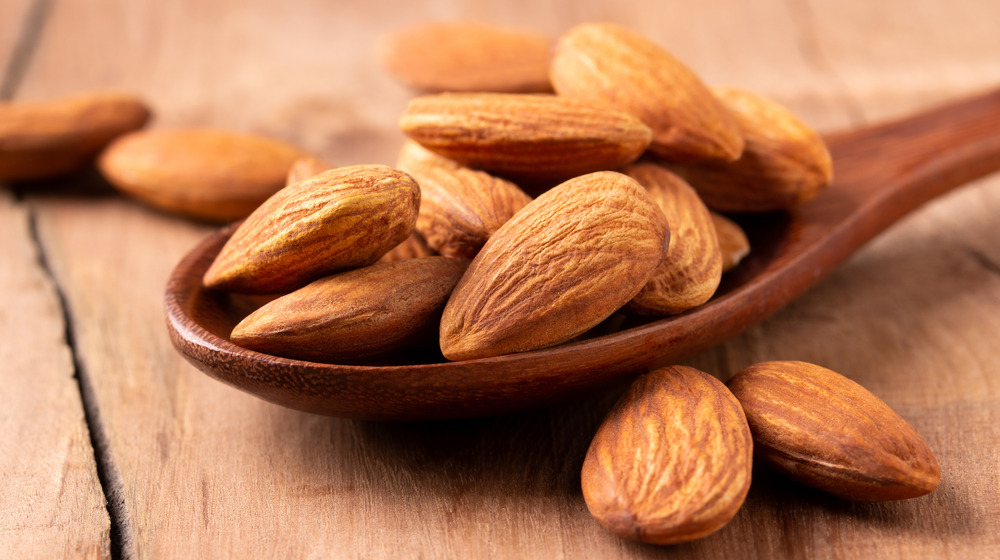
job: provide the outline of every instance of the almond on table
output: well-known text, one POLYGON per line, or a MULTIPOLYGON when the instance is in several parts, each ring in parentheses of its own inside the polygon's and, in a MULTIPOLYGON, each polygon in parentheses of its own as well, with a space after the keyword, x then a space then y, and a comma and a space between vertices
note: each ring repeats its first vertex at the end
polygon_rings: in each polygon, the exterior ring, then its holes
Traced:
POLYGON ((583 495, 590 513, 607 529, 622 538, 656 544, 672 544, 701 538, 718 530, 730 521, 743 504, 751 482, 753 443, 741 405, 721 382, 708 374, 687 366, 671 366, 655 370, 637 379, 620 399, 601 424, 586 454, 581 473, 583 495))
POLYGON ((384 69, 400 82, 416 90, 427 92, 457 91, 527 93, 552 91, 548 76, 549 53, 552 42, 549 37, 528 31, 471 21, 421 23, 393 31, 382 38, 378 50, 378 59, 384 69))
POLYGON ((99 168, 107 180, 119 190, 156 208, 189 217, 214 221, 228 221, 243 218, 285 185, 290 166, 306 153, 281 141, 261 136, 207 128, 143 130, 123 136, 111 144, 99 158, 99 168))
POLYGON ((132 95, 122 93, 96 92, 43 101, 16 101, 0 102, 0 181, 18 181, 48 178, 76 171, 89 164, 108 143, 119 136, 142 128, 149 120, 152 112, 143 101, 132 95))
POLYGON ((802 483, 850 500, 871 501, 905 499, 921 496, 934 490, 940 482, 940 468, 930 448, 910 425, 886 404, 859 384, 831 370, 810 363, 794 361, 772 361, 752 365, 730 379, 728 385, 742 405, 747 417, 757 450, 764 460, 781 472, 802 483))

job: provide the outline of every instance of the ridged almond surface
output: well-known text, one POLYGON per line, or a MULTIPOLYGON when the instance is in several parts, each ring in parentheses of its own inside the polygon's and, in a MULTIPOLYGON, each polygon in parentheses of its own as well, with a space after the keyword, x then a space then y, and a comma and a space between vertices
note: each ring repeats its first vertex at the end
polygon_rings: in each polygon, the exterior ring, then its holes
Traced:
POLYGON ((99 159, 100 170, 111 184, 123 192, 156 208, 194 218, 216 221, 228 221, 246 217, 263 202, 285 185, 290 165, 305 154, 297 148, 276 140, 260 136, 212 129, 172 129, 136 132, 123 136, 111 144, 99 159))
POLYGON ((636 118, 602 104, 548 95, 506 94, 466 94, 450 93, 419 97, 411 100, 399 123, 402 131, 426 148, 464 165, 515 178, 538 180, 563 180, 594 171, 616 169, 637 159, 649 145, 651 130, 636 118))
POLYGON ((912 498, 932 492, 940 482, 940 470, 933 453, 913 428, 886 404, 860 385, 833 371, 813 364, 793 361, 775 361, 752 365, 733 377, 728 384, 744 408, 760 456, 777 469, 798 481, 849 500, 874 501, 912 498))
POLYGON ((473 259, 491 234, 531 200, 517 185, 484 172, 456 164, 437 165, 431 159, 423 162, 410 163, 399 168, 410 174, 421 187, 421 204, 415 228, 433 250, 445 256, 473 259))
POLYGON ((288 170, 286 178, 286 186, 310 178, 334 167, 323 160, 314 156, 303 156, 294 161, 288 170))
POLYGON ((599 172, 572 179, 553 188, 525 206, 490 237, 452 294, 443 314, 440 333, 442 351, 449 360, 463 360, 531 350, 560 344, 590 329, 621 307, 639 291, 662 260, 669 238, 665 217, 642 187, 628 176, 613 172, 599 172))
POLYGON ((814 197, 831 183, 833 172, 831 157, 821 137, 786 108, 757 94, 733 89, 715 88, 714 92, 736 118, 747 143, 743 155, 736 161, 729 163, 708 162, 699 165, 679 166, 675 170, 689 181, 710 208, 722 211, 754 212, 789 209, 814 197))
POLYGON ((712 220, 716 231, 722 258, 722 272, 726 273, 736 267, 750 252, 750 243, 748 237, 739 224, 717 212, 710 211, 712 220))
POLYGON ((378 58, 383 68, 398 81, 413 89, 426 92, 443 92, 447 91, 528 93, 552 91, 548 76, 548 62, 552 41, 549 37, 532 32, 477 22, 463 21, 422 23, 399 29, 383 37, 378 47, 378 58))
POLYGON ((666 315, 680 313, 707 302, 715 292, 720 282, 722 273, 722 257, 715 228, 709 211, 693 189, 682 179, 661 166, 650 162, 643 162, 626 167, 623 171, 642 185, 665 214, 671 233, 669 245, 665 258, 649 281, 628 305, 632 311, 650 315, 666 315))
POLYGON ((273 355, 318 362, 357 361, 404 347, 434 331, 445 302, 467 265, 467 261, 438 256, 370 266, 325 277, 265 305, 242 320, 233 330, 231 340, 241 346, 273 355))
POLYGON ((276 293, 292 291, 333 272, 370 265, 411 234, 416 219, 420 198, 419 187, 409 175, 389 167, 380 165, 360 165, 333 169, 282 189, 257 208, 234 232, 205 274, 203 281, 207 288, 248 293, 276 293))
POLYGON ((663 48, 644 36, 612 23, 587 23, 572 28, 557 41, 550 68, 550 79, 558 95, 604 103, 637 117, 652 129, 652 142, 648 150, 659 157, 673 161, 735 160, 742 151, 744 142, 736 122, 697 75, 663 48))
POLYGON ((90 163, 100 150, 116 137, 143 127, 150 119, 150 110, 142 101, 131 95, 112 93, 91 93, 40 102, 0 102, 0 181, 14 181, 47 178, 75 171, 90 163))
POLYGON ((720 381, 704 372, 685 366, 672 366, 655 370, 637 379, 608 414, 591 443, 583 464, 581 478, 584 499, 590 512, 601 524, 620 537, 655 544, 670 544, 693 540, 715 532, 731 520, 743 503, 751 482, 753 444, 746 420, 739 403, 720 381))

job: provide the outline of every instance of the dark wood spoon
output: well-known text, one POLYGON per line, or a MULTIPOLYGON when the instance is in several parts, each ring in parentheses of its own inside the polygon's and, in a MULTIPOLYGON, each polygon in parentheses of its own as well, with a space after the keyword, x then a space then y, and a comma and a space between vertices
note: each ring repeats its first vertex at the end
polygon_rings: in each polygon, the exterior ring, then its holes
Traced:
POLYGON ((217 232, 198 245, 178 264, 168 282, 165 303, 168 328, 174 345, 191 363, 210 376, 269 401, 313 413, 366 419, 421 420, 481 416, 512 412, 578 396, 627 379, 653 366, 680 361, 721 342, 767 317, 809 288, 874 236, 923 203, 973 179, 1000 169, 1000 90, 887 123, 827 136, 834 163, 835 183, 815 199, 787 213, 752 216, 741 220, 752 242, 752 252, 738 268, 728 274, 716 296, 707 304, 678 316, 631 325, 610 334, 593 333, 590 337, 549 349, 464 362, 421 362, 421 356, 397 355, 398 362, 384 365, 336 365, 305 362, 265 355, 234 345, 226 337, 243 314, 238 299, 201 288, 201 277, 232 231, 217 232))

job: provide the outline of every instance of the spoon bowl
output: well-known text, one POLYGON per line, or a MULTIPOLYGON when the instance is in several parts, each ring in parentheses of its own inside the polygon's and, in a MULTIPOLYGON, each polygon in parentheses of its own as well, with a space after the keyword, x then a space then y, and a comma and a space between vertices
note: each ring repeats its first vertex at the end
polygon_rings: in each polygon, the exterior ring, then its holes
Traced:
POLYGON ((834 163, 834 185, 793 211, 736 217, 751 239, 751 253, 725 277, 716 295, 706 304, 679 315, 653 320, 617 315, 576 341, 544 350, 448 363, 438 354, 398 354, 377 365, 323 364, 277 357, 242 348, 227 339, 232 328, 254 304, 245 298, 207 290, 200 284, 203 275, 232 232, 233 226, 211 235, 192 250, 175 268, 166 287, 165 306, 168 330, 174 345, 187 360, 214 378, 269 401, 295 409, 332 416, 385 420, 432 420, 484 416, 514 412, 574 398, 626 380, 655 366, 682 361, 731 337, 771 315, 825 276, 874 236, 923 203, 962 184, 1000 169, 1000 90, 959 101, 888 123, 826 136, 834 163))

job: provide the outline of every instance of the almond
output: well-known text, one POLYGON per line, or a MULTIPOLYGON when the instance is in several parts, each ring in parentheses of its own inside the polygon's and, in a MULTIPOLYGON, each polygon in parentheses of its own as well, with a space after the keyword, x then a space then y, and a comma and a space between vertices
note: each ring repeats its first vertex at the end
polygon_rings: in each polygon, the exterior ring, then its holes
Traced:
POLYGON ((325 277, 265 305, 242 320, 232 331, 231 340, 238 345, 269 354, 304 360, 325 362, 344 361, 353 362, 402 348, 434 330, 448 296, 467 266, 467 261, 437 256, 375 265, 325 277))
POLYGON ((455 289, 445 309, 440 330, 442 352, 450 360, 463 360, 538 349, 562 343, 592 328, 620 308, 639 291, 662 260, 670 237, 665 217, 642 187, 628 176, 613 172, 599 172, 575 178, 553 188, 525 206, 489 238, 455 289))
POLYGON ((930 449, 913 428, 886 404, 864 388, 846 377, 820 366, 798 361, 774 361, 752 365, 733 377, 727 384, 743 406, 760 456, 778 470, 800 482, 846 499, 869 501, 913 498, 933 491, 939 483, 941 471, 930 449))
POLYGON ((123 192, 156 208, 194 218, 216 221, 227 221, 246 217, 263 202, 285 185, 288 171, 293 162, 306 154, 294 147, 266 137, 208 129, 174 129, 137 132, 121 137, 109 146, 99 160, 99 168, 110 183, 123 192))
POLYGON ((90 93, 63 98, 38 102, 0 102, 0 181, 18 181, 52 177, 78 170, 91 162, 101 149, 118 136, 142 128, 150 118, 150 110, 142 101, 131 95, 112 93, 90 93))
POLYGON ((789 209, 813 198, 831 183, 833 171, 831 157, 821 137, 786 108, 766 98, 753 93, 733 89, 715 88, 715 93, 735 116, 746 139, 746 145, 742 157, 731 163, 714 162, 675 168, 698 192, 707 205, 715 210, 740 212, 754 212, 789 209))
POLYGON ((595 171, 619 168, 637 159, 649 144, 651 130, 635 118, 601 104, 546 95, 488 94, 465 94, 451 93, 419 97, 411 100, 399 123, 402 131, 428 149, 464 165, 516 179, 545 180, 562 180, 595 171))
POLYGON ((655 163, 643 162, 626 168, 624 172, 642 185, 665 214, 671 232, 670 241, 665 258, 649 281, 628 305, 629 309, 642 314, 659 315, 676 314, 708 302, 720 283, 722 272, 722 258, 715 228, 709 211, 693 189, 681 178, 655 163))
POLYGON ((615 24, 605 23, 587 23, 572 28, 557 41, 550 69, 550 78, 556 92, 562 96, 604 103, 637 117, 652 129, 652 142, 649 149, 655 155, 672 161, 735 160, 743 150, 743 138, 734 119, 697 75, 663 48, 645 37, 615 24))
POLYGON ((532 32, 476 22, 456 21, 423 23, 400 29, 387 35, 380 41, 377 54, 382 67, 393 77, 410 88, 427 92, 461 91, 526 93, 551 91, 548 76, 548 61, 552 40, 548 37, 532 32))
POLYGON ((437 165, 429 158, 399 167, 415 178, 421 189, 421 201, 416 228, 432 249, 444 256, 472 259, 493 232, 532 199, 512 183, 484 172, 456 164, 437 165))
POLYGON ((271 293, 288 292, 334 272, 369 265, 411 234, 416 219, 420 197, 419 188, 410 175, 383 165, 361 165, 333 169, 282 189, 257 208, 234 232, 205 274, 203 282, 207 288, 248 293, 271 293))
POLYGON ((636 380, 616 404, 600 426, 586 454, 581 473, 583 495, 590 513, 610 531, 623 538, 657 544, 668 544, 689 541, 715 532, 731 520, 743 503, 750 486, 753 444, 747 422, 739 403, 720 381, 704 372, 685 366, 671 366, 652 371, 636 380))
POLYGON ((726 273, 736 267, 750 252, 750 243, 748 237, 739 224, 725 216, 714 211, 710 211, 711 216, 716 232, 722 257, 722 272, 726 273))
POLYGON ((310 178, 334 167, 321 159, 314 156, 304 156, 295 160, 290 167, 287 173, 286 180, 286 186, 310 178))

